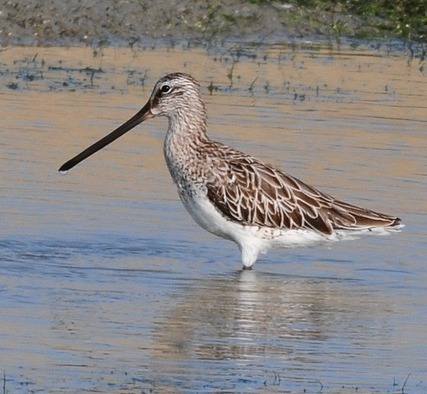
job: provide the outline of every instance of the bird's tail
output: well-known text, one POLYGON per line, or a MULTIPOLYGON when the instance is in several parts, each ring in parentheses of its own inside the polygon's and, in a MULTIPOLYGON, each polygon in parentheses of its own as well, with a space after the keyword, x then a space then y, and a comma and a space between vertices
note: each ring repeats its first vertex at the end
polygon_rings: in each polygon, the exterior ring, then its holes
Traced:
POLYGON ((373 211, 340 201, 334 201, 334 205, 330 208, 330 219, 333 223, 334 229, 343 230, 359 230, 380 228, 387 229, 397 229, 403 226, 400 218, 386 214, 373 211))

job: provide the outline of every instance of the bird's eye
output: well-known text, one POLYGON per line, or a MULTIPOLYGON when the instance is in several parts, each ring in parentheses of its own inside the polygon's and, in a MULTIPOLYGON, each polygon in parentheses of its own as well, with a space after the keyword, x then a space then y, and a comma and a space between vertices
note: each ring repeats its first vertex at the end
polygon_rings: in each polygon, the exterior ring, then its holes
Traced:
POLYGON ((171 89, 172 88, 168 85, 163 85, 161 88, 161 92, 164 93, 168 93, 171 89))

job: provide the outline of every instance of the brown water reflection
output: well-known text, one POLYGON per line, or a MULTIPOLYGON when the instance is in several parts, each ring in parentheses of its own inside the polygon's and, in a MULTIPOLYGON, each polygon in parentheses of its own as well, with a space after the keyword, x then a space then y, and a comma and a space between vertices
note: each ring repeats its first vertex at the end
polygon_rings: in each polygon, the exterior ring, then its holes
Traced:
POLYGON ((240 48, 240 55, 207 54, 201 50, 161 49, 141 52, 122 49, 103 49, 95 58, 90 48, 9 48, 1 53, 0 94, 0 368, 5 370, 9 392, 84 392, 196 391, 287 392, 337 392, 398 392, 408 372, 407 392, 425 393, 427 372, 425 231, 427 204, 426 78, 416 61, 409 64, 406 58, 359 51, 333 52, 325 48, 297 51, 283 45, 264 48, 240 48), (276 164, 289 172, 349 201, 401 216, 407 225, 404 232, 392 237, 369 238, 335 245, 332 249, 320 248, 273 252, 258 263, 255 272, 236 272, 240 265, 236 247, 199 230, 180 205, 162 158, 162 140, 167 123, 163 120, 148 122, 63 177, 55 171, 61 163, 126 119, 143 104, 155 80, 165 72, 185 70, 201 80, 208 105, 210 135, 276 164))

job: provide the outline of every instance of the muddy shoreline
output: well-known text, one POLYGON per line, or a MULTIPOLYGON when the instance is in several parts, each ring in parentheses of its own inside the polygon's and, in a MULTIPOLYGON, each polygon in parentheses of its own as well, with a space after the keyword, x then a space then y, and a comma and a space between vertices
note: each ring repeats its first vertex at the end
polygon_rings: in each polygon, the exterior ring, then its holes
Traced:
POLYGON ((139 0, 126 1, 96 0, 91 2, 52 0, 25 2, 9 0, 0 0, 0 45, 4 47, 13 45, 36 46, 56 46, 127 47, 150 48, 158 46, 194 46, 221 49, 236 43, 264 45, 289 43, 295 45, 318 44, 336 46, 364 47, 397 51, 407 51, 410 56, 425 56, 425 40, 408 40, 394 32, 390 21, 377 18, 351 14, 341 8, 320 6, 303 7, 296 2, 245 1, 239 0, 209 2, 199 1, 173 1, 161 0, 154 2, 139 0))
MULTIPOLYGON (((306 84, 290 79, 286 72, 278 79, 267 76, 263 70, 270 64, 276 65, 279 69, 291 65, 304 70, 305 64, 297 59, 306 53, 313 59, 325 57, 331 61, 340 56, 352 58, 392 58, 407 65, 408 70, 412 69, 423 75, 427 72, 424 62, 417 59, 409 59, 396 54, 360 48, 356 51, 347 47, 339 50, 326 46, 305 44, 304 46, 295 47, 288 45, 263 46, 239 45, 220 51, 215 49, 206 51, 202 48, 172 48, 157 46, 144 49, 132 48, 50 47, 10 47, 1 49, 0 74, 0 91, 73 92, 97 91, 101 94, 121 94, 143 90, 157 79, 160 74, 172 71, 163 60, 181 56, 183 60, 173 67, 186 72, 199 74, 204 63, 197 65, 196 59, 208 57, 213 71, 210 77, 202 81, 206 94, 213 95, 219 93, 240 94, 259 97, 264 96, 284 95, 290 102, 301 102, 307 100, 318 100, 327 97, 339 101, 345 100, 349 93, 343 84, 331 80, 325 85, 320 83, 306 84), (153 68, 147 63, 149 58, 159 56, 159 65, 153 68), (242 77, 242 70, 248 66, 254 68, 247 78, 242 77), (113 76, 114 83, 110 83, 113 76)), ((389 94, 394 90, 387 86, 383 92, 389 94)), ((309 76, 305 76, 305 83, 309 80, 309 76)))

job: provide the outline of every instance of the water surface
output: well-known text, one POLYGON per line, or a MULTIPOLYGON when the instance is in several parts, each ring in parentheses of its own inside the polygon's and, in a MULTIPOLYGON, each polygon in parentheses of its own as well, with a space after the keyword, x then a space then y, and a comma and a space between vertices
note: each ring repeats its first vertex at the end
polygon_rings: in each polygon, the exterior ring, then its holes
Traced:
POLYGON ((99 54, 83 48, 10 48, 2 52, 0 83, 0 312, 0 367, 6 374, 6 392, 191 392, 294 392, 369 393, 400 392, 419 393, 427 392, 427 269, 425 235, 427 204, 427 81, 422 66, 403 57, 360 51, 318 49, 295 50, 287 47, 275 46, 260 49, 240 48, 231 55, 209 54, 201 50, 160 49, 140 52, 122 49, 103 49, 99 54), (366 238, 323 247, 272 252, 260 259, 252 272, 241 272, 238 248, 199 229, 181 206, 162 157, 162 142, 167 124, 164 119, 149 121, 63 176, 56 172, 59 165, 127 119, 143 105, 155 80, 166 72, 178 70, 189 72, 201 81, 208 107, 210 136, 270 162, 344 200, 400 216, 407 226, 402 233, 391 236, 366 238))

